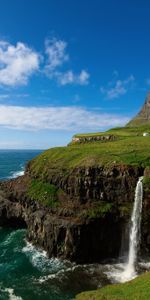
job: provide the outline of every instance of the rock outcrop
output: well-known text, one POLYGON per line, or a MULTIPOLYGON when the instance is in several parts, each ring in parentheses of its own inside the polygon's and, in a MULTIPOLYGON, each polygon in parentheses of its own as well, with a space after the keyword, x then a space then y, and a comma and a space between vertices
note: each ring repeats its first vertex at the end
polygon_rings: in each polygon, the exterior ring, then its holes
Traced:
POLYGON ((104 142, 117 140, 117 136, 111 135, 92 135, 94 136, 90 136, 76 137, 76 136, 72 138, 72 143, 80 143, 95 142, 99 141, 104 142))
POLYGON ((138 114, 127 124, 127 126, 132 127, 133 127, 150 124, 150 91, 147 96, 144 104, 142 108, 138 114))

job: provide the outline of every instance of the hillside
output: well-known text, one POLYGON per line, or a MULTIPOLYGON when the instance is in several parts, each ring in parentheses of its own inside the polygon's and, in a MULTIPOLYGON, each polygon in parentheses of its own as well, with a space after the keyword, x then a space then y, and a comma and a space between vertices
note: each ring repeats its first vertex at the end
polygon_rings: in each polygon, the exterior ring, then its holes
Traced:
MULTIPOLYGON (((44 152, 36 158, 32 160, 30 168, 33 174, 43 178, 52 175, 57 172, 65 173, 66 172, 70 173, 70 170, 79 167, 105 166, 110 166, 116 164, 122 164, 142 166, 145 167, 150 165, 150 155, 149 151, 150 143, 150 137, 143 137, 143 132, 150 132, 150 126, 143 126, 136 128, 126 128, 128 127, 112 129, 107 132, 115 135, 117 139, 113 141, 102 142, 102 141, 84 143, 72 143, 65 147, 59 147, 50 149, 44 152)), ((92 134, 95 135, 96 133, 92 134)))

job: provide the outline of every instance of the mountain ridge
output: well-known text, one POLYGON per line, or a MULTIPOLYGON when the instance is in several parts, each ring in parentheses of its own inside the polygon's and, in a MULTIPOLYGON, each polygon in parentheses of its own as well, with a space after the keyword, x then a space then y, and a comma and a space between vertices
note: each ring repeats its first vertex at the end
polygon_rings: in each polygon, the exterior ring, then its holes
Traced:
POLYGON ((150 91, 149 91, 146 98, 144 103, 141 109, 137 115, 130 121, 128 122, 126 126, 129 127, 137 127, 143 125, 150 124, 150 91))

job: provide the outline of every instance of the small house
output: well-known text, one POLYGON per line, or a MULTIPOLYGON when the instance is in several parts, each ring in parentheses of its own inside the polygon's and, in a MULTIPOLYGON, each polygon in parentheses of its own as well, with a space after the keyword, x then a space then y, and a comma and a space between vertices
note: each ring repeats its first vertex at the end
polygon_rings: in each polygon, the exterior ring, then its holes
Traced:
POLYGON ((150 133, 144 132, 143 135, 144 137, 149 136, 150 136, 150 133))

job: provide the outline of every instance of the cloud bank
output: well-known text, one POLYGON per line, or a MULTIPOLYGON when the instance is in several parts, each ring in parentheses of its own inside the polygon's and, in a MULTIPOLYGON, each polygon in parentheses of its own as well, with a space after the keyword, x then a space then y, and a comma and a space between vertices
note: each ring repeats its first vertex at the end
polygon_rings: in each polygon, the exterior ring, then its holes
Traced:
POLYGON ((30 107, 12 106, 0 105, 0 126, 6 128, 22 130, 58 130, 75 131, 94 130, 96 131, 104 129, 108 127, 122 126, 129 121, 128 117, 120 115, 108 114, 104 114, 91 111, 81 107, 70 106, 66 107, 30 107))

